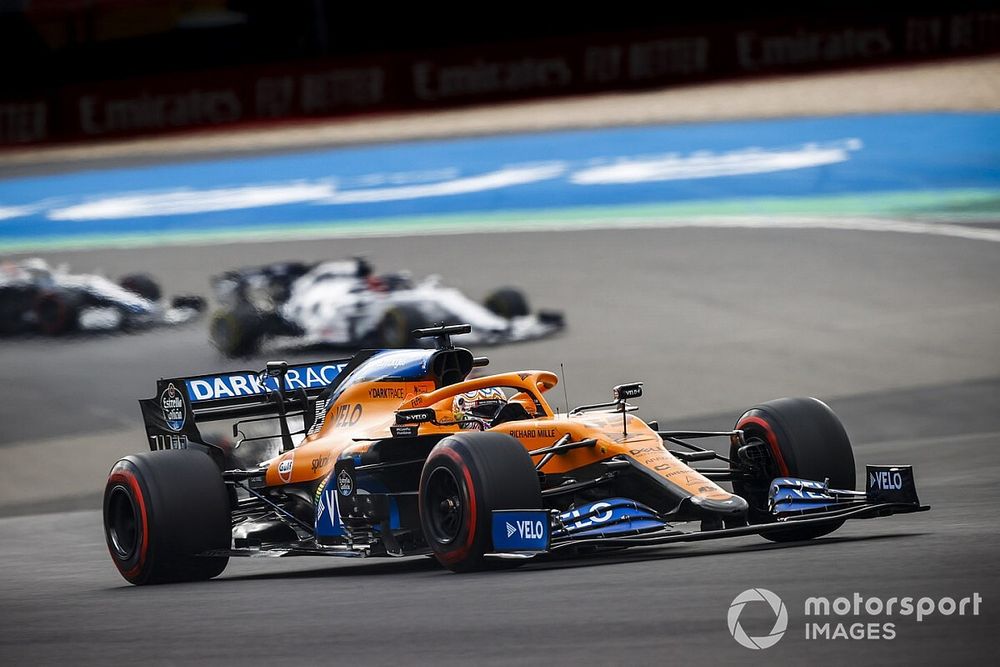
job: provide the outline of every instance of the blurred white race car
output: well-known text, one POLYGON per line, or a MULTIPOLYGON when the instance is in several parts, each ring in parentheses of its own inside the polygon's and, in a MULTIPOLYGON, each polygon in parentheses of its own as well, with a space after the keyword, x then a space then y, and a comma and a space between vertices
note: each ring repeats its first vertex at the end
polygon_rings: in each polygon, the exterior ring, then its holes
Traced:
POLYGON ((124 276, 116 283, 100 275, 71 273, 66 266, 52 267, 39 257, 13 262, 0 262, 0 335, 38 333, 55 336, 75 332, 132 330, 156 325, 179 324, 195 320, 205 309, 205 300, 198 296, 176 296, 168 303, 163 302, 160 285, 148 274, 135 274, 124 276))
POLYGON ((563 314, 549 311, 530 312, 527 299, 521 291, 510 287, 499 288, 488 295, 481 305, 454 288, 444 286, 437 275, 415 282, 407 272, 375 274, 366 259, 355 259, 314 263, 284 262, 226 272, 211 281, 221 308, 213 317, 210 328, 212 343, 224 354, 235 357, 255 354, 265 339, 281 339, 284 344, 393 348, 424 344, 412 334, 413 330, 439 323, 471 323, 473 333, 462 337, 461 344, 498 344, 535 339, 550 335, 564 328, 563 314))

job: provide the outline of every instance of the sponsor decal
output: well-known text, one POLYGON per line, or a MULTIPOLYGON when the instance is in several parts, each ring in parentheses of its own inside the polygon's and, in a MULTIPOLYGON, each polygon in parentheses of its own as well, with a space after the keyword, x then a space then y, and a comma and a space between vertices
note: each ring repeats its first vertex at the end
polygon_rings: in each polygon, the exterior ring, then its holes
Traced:
POLYGON ((703 476, 694 472, 685 465, 677 465, 667 457, 668 451, 658 448, 640 448, 630 450, 629 454, 640 464, 689 491, 697 489, 694 494, 711 499, 727 499, 731 496, 703 476), (671 479, 683 474, 683 479, 671 479))
POLYGON ((574 535, 590 535, 634 532, 638 530, 651 530, 665 526, 649 509, 639 505, 633 501, 623 498, 611 498, 606 500, 586 504, 561 513, 559 517, 562 527, 568 532, 574 535))
POLYGON ((613 512, 608 509, 612 506, 606 502, 597 502, 579 509, 574 509, 561 515, 564 523, 577 518, 584 514, 596 513, 586 519, 574 521, 566 526, 572 530, 580 530, 591 527, 596 524, 600 524, 606 522, 612 518, 613 512))
POLYGON ((613 396, 616 401, 621 401, 633 398, 638 398, 642 396, 642 383, 633 383, 629 384, 619 385, 613 388, 613 396))
POLYGON ((311 466, 313 473, 320 469, 328 465, 329 459, 328 455, 316 458, 312 459, 311 466))
POLYGON ((531 428, 529 429, 513 429, 509 432, 511 436, 518 439, 545 438, 550 438, 554 439, 559 436, 555 428, 531 428))
POLYGON ((902 489, 902 476, 899 471, 885 470, 869 471, 869 487, 884 490, 898 490, 902 489))
POLYGON ((528 520, 524 521, 515 521, 514 523, 506 522, 506 530, 508 538, 513 536, 516 531, 521 538, 526 540, 543 538, 544 534, 544 527, 542 521, 535 521, 528 520))
POLYGON ((292 473, 294 465, 294 451, 286 458, 280 461, 277 470, 279 477, 283 482, 288 483, 291 481, 292 473))
POLYGON ((417 379, 426 376, 429 353, 424 350, 394 350, 380 353, 365 363, 363 367, 363 379, 375 379, 379 377, 396 377, 417 379))
POLYGON ((388 399, 403 400, 406 395, 405 389, 398 387, 374 387, 369 389, 369 398, 376 400, 383 400, 388 399))
POLYGON ((171 430, 176 431, 182 430, 186 420, 186 411, 183 397, 173 383, 169 383, 161 395, 160 403, 166 424, 171 430))
POLYGON ((868 500, 874 502, 895 502, 913 504, 919 504, 918 498, 914 481, 912 466, 900 466, 866 465, 866 472, 867 485, 866 494, 868 500))
POLYGON ((494 550, 503 551, 543 551, 548 548, 549 538, 549 518, 547 512, 540 510, 535 511, 523 510, 495 510, 492 515, 492 534, 494 550))
POLYGON ((390 430, 393 437, 412 437, 417 435, 418 431, 418 427, 415 425, 391 425, 390 430))
MULTIPOLYGON (((258 373, 245 372, 232 374, 184 380, 189 398, 193 402, 257 396, 277 389, 276 378, 268 377, 262 383, 258 373)), ((313 389, 327 387, 339 374, 346 364, 318 364, 306 366, 294 366, 289 368, 284 379, 285 390, 313 389)))
POLYGON ((413 409, 400 410, 395 413, 395 419, 398 424, 416 424, 429 422, 433 422, 436 417, 435 411, 431 408, 413 409))
POLYGON ((363 412, 363 408, 361 404, 342 404, 334 408, 331 414, 333 421, 332 423, 334 428, 341 428, 353 426, 360 420, 363 412))
POLYGON ((344 534, 340 521, 337 499, 337 493, 331 484, 332 475, 329 475, 317 489, 316 498, 316 505, 317 509, 314 523, 317 537, 339 536, 344 534))
POLYGON ((337 484, 339 493, 344 496, 348 496, 352 494, 354 489, 354 483, 350 474, 345 470, 341 470, 337 477, 337 484))

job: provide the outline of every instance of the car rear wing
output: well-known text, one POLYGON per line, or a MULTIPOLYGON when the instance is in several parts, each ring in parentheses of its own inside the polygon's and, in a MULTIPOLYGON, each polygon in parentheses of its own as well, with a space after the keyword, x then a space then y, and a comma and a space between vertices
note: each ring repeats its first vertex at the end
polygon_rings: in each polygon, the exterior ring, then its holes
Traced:
POLYGON ((286 418, 292 411, 301 412, 307 431, 315 417, 315 410, 310 409, 319 395, 342 376, 352 359, 338 359, 298 364, 287 364, 283 362, 269 362, 265 371, 245 370, 185 377, 159 379, 155 397, 139 400, 146 432, 151 450, 188 448, 192 444, 218 449, 217 445, 206 443, 198 427, 198 423, 225 420, 237 420, 266 415, 282 419, 282 436, 287 436, 286 418))

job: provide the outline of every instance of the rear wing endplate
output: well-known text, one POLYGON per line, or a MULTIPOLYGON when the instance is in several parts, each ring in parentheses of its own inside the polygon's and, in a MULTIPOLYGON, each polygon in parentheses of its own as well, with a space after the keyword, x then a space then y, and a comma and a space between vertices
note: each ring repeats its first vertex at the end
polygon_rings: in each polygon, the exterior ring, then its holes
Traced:
POLYGON ((198 422, 239 419, 278 412, 276 402, 284 399, 286 407, 293 405, 303 411, 311 421, 308 405, 341 375, 352 359, 339 359, 288 365, 282 378, 270 376, 265 372, 246 370, 186 377, 159 379, 155 397, 139 400, 146 432, 153 450, 187 448, 190 443, 205 444, 197 426, 198 422), (278 391, 278 380, 283 381, 282 392, 278 391))

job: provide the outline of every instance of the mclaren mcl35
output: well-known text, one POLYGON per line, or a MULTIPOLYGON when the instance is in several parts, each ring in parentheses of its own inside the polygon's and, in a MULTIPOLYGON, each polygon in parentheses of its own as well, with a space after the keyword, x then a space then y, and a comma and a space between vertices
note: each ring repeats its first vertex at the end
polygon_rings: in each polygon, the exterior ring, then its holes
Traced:
POLYGON ((277 557, 303 555, 357 558, 429 554, 456 572, 508 567, 556 554, 756 535, 775 541, 805 540, 831 533, 846 521, 926 510, 917 497, 912 469, 904 465, 868 466, 859 491, 850 440, 841 422, 826 404, 813 398, 784 398, 759 404, 740 415, 731 431, 665 431, 636 417, 633 402, 643 394, 641 382, 614 386, 612 400, 556 413, 544 397, 558 382, 557 375, 540 369, 482 375, 488 360, 452 344, 450 336, 468 332, 463 325, 422 329, 414 335, 435 340, 435 349, 365 350, 348 359, 294 365, 270 361, 265 369, 159 380, 155 397, 140 402, 151 451, 122 458, 112 467, 104 495, 104 524, 110 555, 123 577, 133 584, 209 579, 222 573, 231 557, 277 557), (232 423, 235 447, 202 435, 199 425, 221 419, 232 423), (720 452, 695 443, 721 440, 720 452))

